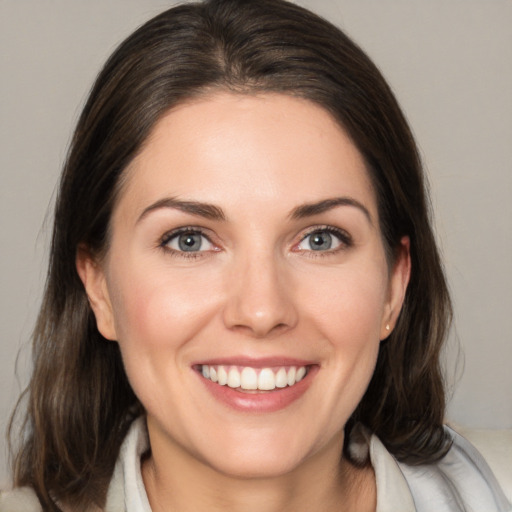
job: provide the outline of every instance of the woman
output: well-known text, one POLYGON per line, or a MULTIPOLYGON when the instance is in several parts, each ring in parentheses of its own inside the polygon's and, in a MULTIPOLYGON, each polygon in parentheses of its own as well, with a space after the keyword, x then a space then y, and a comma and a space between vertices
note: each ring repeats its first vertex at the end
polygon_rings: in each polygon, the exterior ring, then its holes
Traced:
POLYGON ((118 48, 100 74, 79 121, 64 170, 56 208, 49 277, 34 339, 35 367, 28 393, 25 439, 15 458, 15 491, 3 498, 2 510, 28 509, 58 510, 306 510, 510 510, 487 465, 469 444, 442 425, 445 400, 438 358, 451 316, 450 302, 429 219, 420 161, 409 129, 388 86, 370 60, 341 31, 299 7, 280 1, 215 0, 172 8, 141 27, 118 48))

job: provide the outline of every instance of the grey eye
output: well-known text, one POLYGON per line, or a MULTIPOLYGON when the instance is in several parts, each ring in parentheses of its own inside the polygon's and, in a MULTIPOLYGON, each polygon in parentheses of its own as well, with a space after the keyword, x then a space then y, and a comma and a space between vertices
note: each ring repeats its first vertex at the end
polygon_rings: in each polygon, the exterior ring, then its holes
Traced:
POLYGON ((185 252, 198 252, 211 250, 213 246, 206 236, 200 232, 188 231, 174 234, 165 244, 167 247, 176 251, 185 252))
POLYGON ((333 237, 330 233, 323 231, 325 232, 316 232, 310 235, 309 236, 309 245, 312 250, 317 251, 328 250, 332 248, 333 242, 333 237))
POLYGON ((181 251, 200 251, 202 244, 202 235, 194 233, 183 234, 179 235, 178 240, 178 245, 181 251))
POLYGON ((297 248, 302 251, 308 251, 323 252, 337 250, 342 244, 349 245, 346 234, 345 236, 341 231, 338 235, 338 230, 334 231, 334 228, 324 228, 322 229, 318 229, 311 232, 304 237, 298 245, 297 248))

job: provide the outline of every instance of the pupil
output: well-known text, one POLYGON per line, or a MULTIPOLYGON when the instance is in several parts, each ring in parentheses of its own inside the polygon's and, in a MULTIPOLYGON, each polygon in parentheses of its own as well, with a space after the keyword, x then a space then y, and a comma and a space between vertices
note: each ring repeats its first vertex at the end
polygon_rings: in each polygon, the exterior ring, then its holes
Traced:
POLYGON ((311 244, 313 250, 323 250, 330 249, 332 245, 332 236, 328 233, 317 233, 312 236, 311 244))
POLYGON ((179 237, 179 246, 182 251, 187 251, 187 252, 200 250, 201 244, 201 236, 197 234, 192 234, 184 234, 179 237))

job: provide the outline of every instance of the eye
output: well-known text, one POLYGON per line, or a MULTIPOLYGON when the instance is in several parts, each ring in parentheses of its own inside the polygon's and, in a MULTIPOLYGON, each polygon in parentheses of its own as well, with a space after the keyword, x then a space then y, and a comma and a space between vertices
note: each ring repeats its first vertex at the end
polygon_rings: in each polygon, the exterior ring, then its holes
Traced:
POLYGON ((299 243, 296 247, 297 250, 304 251, 327 252, 336 252, 337 250, 351 245, 351 239, 349 235, 343 231, 332 227, 323 227, 321 228, 317 228, 307 234, 299 243))
POLYGON ((162 247, 168 250, 181 253, 196 253, 214 250, 215 247, 205 234, 200 230, 187 228, 169 233, 163 237, 161 244, 162 247))

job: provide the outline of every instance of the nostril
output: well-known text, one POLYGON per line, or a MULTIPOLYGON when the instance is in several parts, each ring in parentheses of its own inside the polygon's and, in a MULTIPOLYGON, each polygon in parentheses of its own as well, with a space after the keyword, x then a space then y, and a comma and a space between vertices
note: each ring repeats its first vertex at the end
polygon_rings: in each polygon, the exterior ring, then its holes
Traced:
POLYGON ((286 324, 284 323, 280 323, 274 327, 273 330, 276 331, 281 331, 286 330, 290 327, 286 324))
POLYGON ((277 323, 279 324, 269 326, 259 325, 254 325, 237 324, 230 327, 230 329, 252 337, 258 339, 273 337, 281 334, 287 331, 290 327, 289 325, 283 322, 277 323))
POLYGON ((272 269, 273 265, 269 261, 269 268, 259 268, 257 273, 255 268, 247 269, 243 274, 243 282, 238 281, 238 285, 234 285, 229 292, 223 311, 223 320, 226 327, 259 338, 284 332, 295 324, 297 320, 297 313, 294 298, 291 294, 290 287, 285 285, 283 276, 279 277, 272 269))

